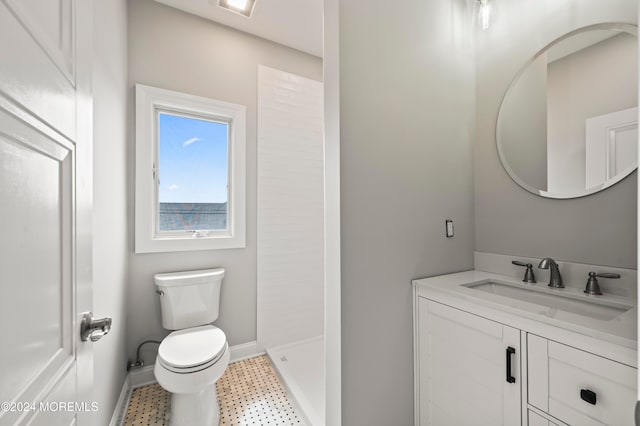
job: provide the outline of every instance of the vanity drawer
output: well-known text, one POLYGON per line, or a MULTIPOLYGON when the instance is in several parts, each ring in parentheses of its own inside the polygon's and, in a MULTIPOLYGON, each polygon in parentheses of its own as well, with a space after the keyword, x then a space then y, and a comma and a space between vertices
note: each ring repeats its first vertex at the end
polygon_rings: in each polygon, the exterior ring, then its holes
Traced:
POLYGON ((560 426, 560 425, 551 421, 531 410, 528 410, 528 426, 560 426))
POLYGON ((636 398, 636 369, 584 351, 535 336, 528 335, 528 357, 529 403, 570 425, 608 425, 621 426, 634 424, 634 410, 636 398))

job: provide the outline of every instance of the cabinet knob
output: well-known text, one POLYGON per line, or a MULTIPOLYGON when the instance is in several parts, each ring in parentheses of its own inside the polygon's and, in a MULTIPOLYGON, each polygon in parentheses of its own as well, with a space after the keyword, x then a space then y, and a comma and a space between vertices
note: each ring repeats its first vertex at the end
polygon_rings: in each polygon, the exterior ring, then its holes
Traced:
POLYGON ((586 402, 592 405, 596 405, 597 400, 597 396, 596 393, 590 390, 586 389, 581 389, 580 394, 581 399, 586 402))

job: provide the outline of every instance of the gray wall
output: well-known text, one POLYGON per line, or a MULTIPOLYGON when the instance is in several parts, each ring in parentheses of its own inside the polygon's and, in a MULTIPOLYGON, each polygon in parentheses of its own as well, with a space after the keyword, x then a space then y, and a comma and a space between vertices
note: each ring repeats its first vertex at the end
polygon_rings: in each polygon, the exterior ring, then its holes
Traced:
MULTIPOLYGON (((133 105, 133 84, 140 83, 245 105, 247 110, 247 248, 243 249, 132 255, 130 259, 128 352, 132 358, 137 344, 147 338, 160 338, 168 333, 161 326, 159 302, 153 291, 153 277, 154 273, 224 266, 227 270, 222 288, 220 317, 215 323, 224 330, 231 345, 254 341, 256 337, 256 132, 257 66, 261 64, 317 80, 322 80, 322 61, 318 58, 211 22, 148 0, 129 1, 129 91, 131 106, 133 105)), ((130 206, 133 206, 133 170, 134 150, 133 127, 130 125, 129 177, 130 206)), ((151 346, 144 354, 147 362, 153 362, 155 347, 151 346)), ((133 208, 129 209, 129 220, 133 223, 133 208)), ((133 239, 128 248, 133 252, 133 239)))
POLYGON ((502 168, 495 146, 495 125, 500 102, 513 76, 537 51, 556 38, 574 29, 599 22, 637 22, 637 4, 636 0, 568 0, 560 2, 556 0, 512 0, 507 2, 501 2, 499 11, 488 30, 476 32, 476 120, 475 169, 475 230, 477 251, 538 258, 550 256, 560 260, 630 268, 636 268, 637 198, 637 182, 636 173, 618 184, 600 193, 579 199, 565 200, 544 199, 523 190, 513 182, 502 168))
POLYGON ((113 316, 113 325, 110 334, 94 345, 94 399, 100 405, 94 420, 94 425, 107 425, 115 408, 126 374, 126 296, 128 276, 127 199, 127 0, 115 0, 109 1, 95 0, 94 5, 93 107, 94 143, 94 208, 93 212, 94 228, 93 236, 94 312, 97 317, 113 316))
POLYGON ((472 156, 474 69, 469 8, 472 3, 462 0, 407 0, 399 8, 383 0, 351 0, 340 2, 340 57, 342 316, 342 416, 344 425, 413 425, 412 279, 470 269, 473 265, 473 207, 472 156), (446 218, 455 220, 456 238, 446 239, 444 233, 446 218))
POLYGON ((638 72, 637 37, 622 33, 552 62, 548 65, 548 103, 549 109, 548 131, 549 171, 549 192, 575 191, 585 188, 586 178, 586 119, 638 106, 638 72))

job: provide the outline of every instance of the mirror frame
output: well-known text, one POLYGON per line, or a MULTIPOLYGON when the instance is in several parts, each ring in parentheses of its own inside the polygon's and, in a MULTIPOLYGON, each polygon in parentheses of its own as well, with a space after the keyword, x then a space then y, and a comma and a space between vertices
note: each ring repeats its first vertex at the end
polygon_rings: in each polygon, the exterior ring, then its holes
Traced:
POLYGON ((497 149, 501 164, 511 179, 521 187, 527 191, 544 198, 559 199, 571 199, 583 197, 599 192, 614 185, 629 176, 638 168, 638 164, 604 183, 575 193, 561 194, 544 191, 534 187, 523 181, 515 172, 508 163, 507 159, 503 151, 500 130, 502 122, 502 109, 508 97, 521 77, 535 60, 555 45, 572 36, 585 32, 595 30, 615 30, 628 33, 638 37, 638 27, 636 24, 624 23, 600 23, 582 27, 567 33, 551 42, 538 51, 534 56, 521 67, 511 82, 500 103, 495 130, 495 136, 497 149))

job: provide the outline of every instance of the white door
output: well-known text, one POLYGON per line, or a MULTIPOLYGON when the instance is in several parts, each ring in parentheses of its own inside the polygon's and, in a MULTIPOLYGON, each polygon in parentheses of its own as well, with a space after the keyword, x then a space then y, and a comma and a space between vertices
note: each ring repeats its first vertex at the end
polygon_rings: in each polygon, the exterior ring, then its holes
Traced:
POLYGON ((0 274, 2 294, 0 300, 0 425, 90 425, 92 412, 99 409, 91 400, 93 362, 90 344, 80 340, 80 324, 83 312, 90 311, 92 298, 91 231, 91 133, 91 0, 0 0, 0 236, 0 274))
POLYGON ((419 383, 418 421, 421 426, 443 426, 472 425, 476 426, 521 425, 521 414, 520 331, 515 329, 420 297, 418 304, 418 379, 419 383))
POLYGON ((627 109, 587 119, 586 124, 586 189, 601 185, 619 175, 625 175, 637 166, 638 142, 638 107, 627 109))

